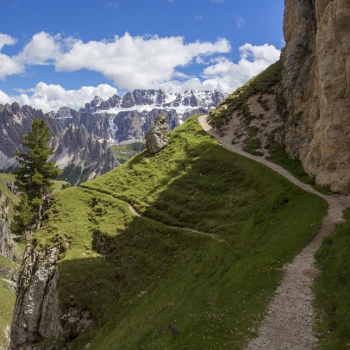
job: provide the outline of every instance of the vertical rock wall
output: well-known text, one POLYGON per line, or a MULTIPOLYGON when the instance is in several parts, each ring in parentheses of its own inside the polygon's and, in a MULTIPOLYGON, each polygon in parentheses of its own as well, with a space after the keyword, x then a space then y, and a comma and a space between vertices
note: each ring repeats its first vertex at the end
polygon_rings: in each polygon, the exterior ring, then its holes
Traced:
POLYGON ((350 193, 350 71, 350 2, 346 0, 285 0, 284 34, 287 44, 282 53, 282 58, 285 68, 283 79, 283 87, 289 113, 293 121, 286 131, 286 139, 287 151, 291 156, 300 158, 306 171, 316 178, 317 183, 343 193, 350 193))
POLYGON ((22 345, 39 342, 46 338, 59 338, 62 334, 62 330, 60 324, 60 314, 58 294, 59 271, 57 268, 57 262, 60 249, 59 245, 48 250, 41 251, 33 250, 28 244, 24 256, 23 268, 18 280, 17 293, 17 297, 15 305, 11 330, 11 336, 10 349, 13 350, 19 349, 22 345))
MULTIPOLYGON (((24 255, 22 269, 19 275, 17 286, 17 296, 15 304, 11 329, 10 350, 19 350, 24 346, 28 346, 48 339, 55 342, 56 338, 68 343, 93 323, 88 310, 80 310, 74 306, 69 306, 65 313, 61 310, 58 288, 59 284, 60 272, 58 264, 59 255, 63 249, 61 245, 55 246, 49 249, 38 250, 34 249, 28 243, 24 255)), ((39 349, 55 349, 58 347, 49 345, 39 349)))

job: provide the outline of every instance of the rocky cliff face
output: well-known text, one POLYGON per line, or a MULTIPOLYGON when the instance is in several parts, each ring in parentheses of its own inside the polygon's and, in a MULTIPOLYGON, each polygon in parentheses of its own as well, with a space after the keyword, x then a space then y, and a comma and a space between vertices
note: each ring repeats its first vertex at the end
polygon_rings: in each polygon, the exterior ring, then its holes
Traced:
MULTIPOLYGON (((144 136, 150 127, 154 122, 157 115, 166 113, 168 117, 167 121, 171 130, 179 125, 190 116, 201 113, 206 113, 224 100, 227 94, 217 91, 187 91, 182 94, 176 93, 167 93, 161 90, 136 90, 125 94, 122 98, 117 95, 113 96, 106 101, 97 96, 76 114, 71 116, 70 121, 77 125, 83 124, 89 132, 101 138, 108 138, 111 143, 129 143, 139 141, 144 142, 144 136)), ((60 110, 54 118, 63 126, 67 126, 68 121, 66 108, 60 112, 60 110)))
POLYGON ((20 145, 22 141, 22 135, 29 132, 31 129, 31 125, 34 118, 44 120, 50 129, 50 132, 53 137, 53 139, 61 133, 62 129, 53 119, 46 115, 40 110, 33 109, 29 106, 24 106, 21 108, 18 103, 14 103, 11 105, 8 104, 4 105, 0 104, 0 170, 4 170, 12 167, 16 165, 13 152, 19 148, 22 152, 23 150, 20 145))
POLYGON ((21 345, 34 342, 39 342, 46 338, 58 338, 62 335, 62 330, 60 326, 60 312, 58 298, 58 288, 59 271, 57 268, 57 262, 60 251, 60 246, 54 247, 46 251, 38 251, 34 250, 28 245, 24 255, 23 268, 18 279, 17 290, 17 297, 13 317, 11 332, 11 338, 10 349, 19 349, 21 345))
POLYGON ((54 161, 63 171, 59 178, 59 179, 67 181, 74 185, 76 185, 112 170, 115 166, 119 165, 108 145, 105 139, 101 144, 95 134, 89 134, 82 123, 79 127, 71 123, 68 128, 64 130, 55 153, 50 159, 50 161, 54 161))
POLYGON ((112 153, 105 142, 98 143, 100 139, 110 138, 110 116, 101 115, 96 116, 91 113, 78 113, 71 109, 66 107, 61 108, 57 114, 49 113, 44 115, 41 110, 34 109, 29 106, 20 107, 17 103, 0 105, 0 170, 15 168, 17 165, 13 152, 17 149, 24 151, 21 145, 23 134, 31 132, 31 125, 34 118, 44 120, 49 127, 52 136, 51 143, 55 150, 55 154, 51 157, 50 161, 57 161, 64 174, 60 177, 74 185, 87 180, 111 170, 118 164, 112 153))
POLYGON ((106 101, 97 96, 89 103, 85 104, 85 108, 81 108, 80 112, 97 112, 103 110, 117 109, 118 108, 125 109, 132 108, 136 106, 147 106, 152 105, 164 108, 175 108, 180 106, 187 107, 200 107, 208 109, 216 107, 220 103, 227 97, 227 94, 219 91, 204 91, 186 90, 183 94, 177 93, 167 93, 162 90, 138 90, 138 89, 131 92, 127 92, 122 99, 119 95, 114 95, 106 101))
POLYGON ((84 125, 85 129, 89 134, 93 134, 100 139, 110 139, 113 135, 113 126, 112 121, 114 117, 114 114, 105 113, 95 114, 91 112, 77 112, 74 110, 67 107, 61 107, 53 116, 54 120, 64 129, 69 127, 72 123, 77 126, 84 125))
POLYGON ((12 260, 17 260, 14 251, 14 247, 13 236, 10 232, 9 227, 10 223, 9 218, 9 205, 8 198, 1 194, 0 197, 0 255, 4 256, 12 260))
POLYGON ((348 0, 285 0, 285 6, 284 29, 286 46, 282 53, 282 59, 285 67, 282 84, 289 114, 295 120, 286 130, 285 142, 287 147, 287 151, 291 156, 300 158, 305 169, 310 175, 315 177, 318 184, 343 193, 350 194, 350 118, 350 4, 348 0))
MULTIPOLYGON (((92 323, 88 312, 80 311, 72 306, 65 314, 60 307, 58 289, 60 272, 58 264, 59 254, 63 252, 64 248, 61 244, 48 249, 40 250, 33 249, 30 245, 27 245, 23 260, 22 268, 17 283, 17 297, 15 305, 11 329, 11 336, 10 349, 15 350, 20 349, 24 344, 28 344, 40 342, 45 339, 59 339, 66 341, 73 338, 92 323)), ((55 345, 43 348, 56 349, 55 345)))
POLYGON ((0 255, 4 256, 14 261, 18 262, 18 258, 16 255, 16 244, 14 241, 14 235, 10 231, 10 226, 9 213, 9 205, 7 197, 0 195, 0 255))

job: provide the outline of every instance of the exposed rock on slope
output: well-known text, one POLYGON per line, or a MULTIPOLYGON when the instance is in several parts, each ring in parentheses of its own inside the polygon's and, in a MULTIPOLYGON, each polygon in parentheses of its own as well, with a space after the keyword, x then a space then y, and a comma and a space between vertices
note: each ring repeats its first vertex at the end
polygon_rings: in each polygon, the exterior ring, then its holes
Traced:
POLYGON ((146 147, 150 153, 157 153, 166 147, 169 143, 170 131, 169 127, 167 123, 167 114, 162 114, 157 116, 155 122, 148 131, 145 136, 146 142, 146 147))
POLYGON ((287 44, 282 54, 282 58, 285 68, 283 75, 283 87, 289 113, 291 117, 301 114, 301 118, 286 129, 286 139, 287 151, 291 156, 300 158, 305 169, 310 175, 315 176, 317 184, 345 193, 350 193, 350 154, 349 150, 350 142, 350 37, 350 3, 346 0, 333 0, 299 1, 285 0, 284 33, 287 44))
POLYGON ((39 342, 45 339, 57 339, 68 340, 77 335, 92 323, 88 312, 84 312, 72 307, 64 315, 60 308, 59 303, 58 287, 59 283, 59 269, 57 263, 59 255, 62 251, 62 245, 55 246, 49 249, 41 250, 36 250, 27 245, 23 261, 23 267, 18 279, 17 292, 17 297, 15 305, 11 330, 11 341, 10 346, 11 350, 15 350, 19 349, 25 344, 39 342))
POLYGON ((13 237, 9 229, 10 222, 8 217, 9 215, 9 205, 8 198, 1 194, 0 197, 0 254, 12 260, 16 261, 16 256, 14 252, 14 248, 13 237))
POLYGON ((13 208, 17 201, 18 191, 14 184, 14 176, 7 174, 0 174, 0 255, 1 255, 15 262, 20 262, 23 252, 18 246, 15 240, 16 236, 10 232, 10 228, 12 217, 13 212, 13 208))
POLYGON ((11 340, 10 349, 17 349, 22 345, 26 343, 39 342, 46 338, 57 338, 61 336, 62 331, 60 325, 60 315, 57 285, 58 287, 59 271, 56 269, 58 256, 60 252, 60 247, 58 246, 52 248, 47 251, 40 251, 32 250, 28 244, 24 257, 24 265, 18 280, 17 295, 11 330, 11 340))

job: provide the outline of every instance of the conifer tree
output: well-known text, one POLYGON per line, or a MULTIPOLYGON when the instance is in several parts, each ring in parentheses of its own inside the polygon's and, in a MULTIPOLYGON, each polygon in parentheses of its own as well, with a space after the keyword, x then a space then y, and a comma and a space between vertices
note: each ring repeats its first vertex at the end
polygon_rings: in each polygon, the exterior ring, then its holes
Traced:
POLYGON ((52 162, 47 162, 49 156, 53 154, 55 148, 47 146, 51 137, 49 128, 43 120, 34 119, 32 123, 32 132, 23 135, 22 145, 27 149, 27 154, 18 150, 15 151, 16 159, 21 167, 16 172, 16 183, 21 193, 21 198, 19 204, 14 208, 17 212, 14 218, 11 228, 14 233, 26 235, 26 231, 28 227, 34 224, 41 219, 41 212, 43 201, 52 191, 52 183, 51 179, 57 178, 60 173, 60 169, 52 162))

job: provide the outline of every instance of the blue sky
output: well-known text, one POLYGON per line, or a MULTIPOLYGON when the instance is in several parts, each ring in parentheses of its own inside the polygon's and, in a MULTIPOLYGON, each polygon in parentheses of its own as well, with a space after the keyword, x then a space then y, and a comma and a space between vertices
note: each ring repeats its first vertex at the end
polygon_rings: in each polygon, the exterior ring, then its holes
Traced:
POLYGON ((77 109, 96 95, 107 98, 115 93, 121 94, 139 88, 160 88, 170 92, 181 92, 186 89, 221 90, 231 92, 279 58, 279 51, 284 45, 282 28, 283 6, 282 0, 109 0, 2 0, 0 30, 0 103, 17 100, 20 104, 29 104, 46 112, 64 105, 77 109))

